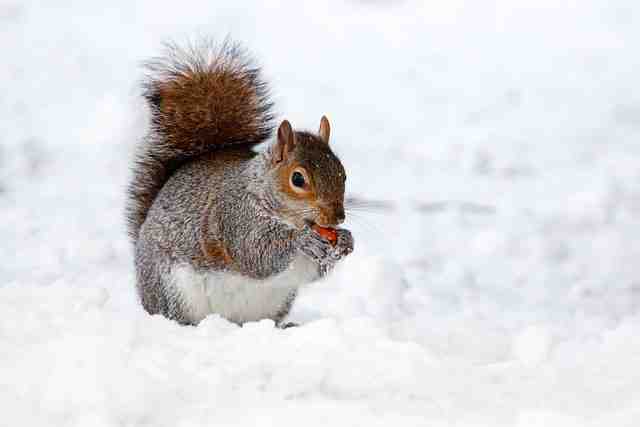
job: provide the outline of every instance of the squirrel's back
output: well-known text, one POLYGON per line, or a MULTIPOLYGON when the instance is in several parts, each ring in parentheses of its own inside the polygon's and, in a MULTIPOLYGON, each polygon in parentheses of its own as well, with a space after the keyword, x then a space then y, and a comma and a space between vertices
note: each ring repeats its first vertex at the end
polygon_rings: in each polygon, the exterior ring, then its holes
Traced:
POLYGON ((165 55, 147 63, 148 74, 144 86, 144 96, 149 105, 151 113, 151 127, 148 135, 139 148, 133 170, 133 177, 129 187, 127 214, 129 233, 134 243, 138 240, 140 229, 154 200, 171 175, 181 166, 221 147, 240 146, 248 149, 266 140, 273 128, 270 100, 266 83, 262 80, 260 70, 237 44, 226 41, 217 47, 208 41, 184 49, 173 45, 167 45, 165 55))

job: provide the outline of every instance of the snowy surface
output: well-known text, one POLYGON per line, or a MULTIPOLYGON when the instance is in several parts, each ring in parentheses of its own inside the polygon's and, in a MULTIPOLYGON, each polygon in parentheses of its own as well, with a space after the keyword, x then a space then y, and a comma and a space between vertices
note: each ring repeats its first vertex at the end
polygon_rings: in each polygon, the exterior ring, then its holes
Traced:
POLYGON ((291 425, 400 426, 638 426, 640 414, 640 7, 637 1, 469 1, 255 2, 98 2, 24 2, 0 0, 0 279, 0 425, 105 426, 291 425), (280 112, 298 126, 315 129, 323 113, 331 117, 333 144, 347 166, 349 193, 379 203, 377 208, 350 217, 357 250, 330 279, 304 289, 290 317, 304 326, 280 331, 267 320, 238 327, 216 317, 207 318, 197 329, 144 314, 135 298, 131 252, 124 230, 123 207, 131 149, 144 131, 146 113, 137 95, 141 60, 158 52, 163 38, 185 39, 196 34, 222 37, 228 33, 252 47, 273 82, 280 112))

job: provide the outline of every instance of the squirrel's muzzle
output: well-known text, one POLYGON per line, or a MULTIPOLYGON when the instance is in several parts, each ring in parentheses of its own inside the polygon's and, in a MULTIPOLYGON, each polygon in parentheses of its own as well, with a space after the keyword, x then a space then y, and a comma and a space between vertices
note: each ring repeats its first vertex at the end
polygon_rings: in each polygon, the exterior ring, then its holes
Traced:
POLYGON ((344 207, 342 203, 334 203, 336 204, 326 205, 321 207, 319 215, 316 221, 317 224, 326 227, 333 227, 338 225, 344 222, 345 218, 345 214, 344 207))

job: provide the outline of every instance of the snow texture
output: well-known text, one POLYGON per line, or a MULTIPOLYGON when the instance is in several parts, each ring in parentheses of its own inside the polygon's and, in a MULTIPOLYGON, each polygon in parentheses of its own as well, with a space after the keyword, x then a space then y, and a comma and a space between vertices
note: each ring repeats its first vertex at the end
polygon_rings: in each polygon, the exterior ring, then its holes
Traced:
POLYGON ((640 413, 640 3, 631 0, 562 2, 548 0, 510 1, 211 2, 56 2, 0 0, 0 220, 0 425, 103 426, 321 426, 638 426, 640 413), (145 314, 135 299, 131 250, 123 221, 124 192, 133 147, 144 132, 147 115, 139 97, 140 61, 159 52, 162 40, 231 34, 254 50, 274 86, 279 113, 297 126, 316 129, 323 113, 332 121, 332 144, 346 164, 348 192, 371 202, 369 211, 350 214, 348 223, 356 237, 356 250, 328 280, 304 288, 289 319, 304 325, 281 331, 266 320, 239 327, 213 315, 194 328, 145 314))

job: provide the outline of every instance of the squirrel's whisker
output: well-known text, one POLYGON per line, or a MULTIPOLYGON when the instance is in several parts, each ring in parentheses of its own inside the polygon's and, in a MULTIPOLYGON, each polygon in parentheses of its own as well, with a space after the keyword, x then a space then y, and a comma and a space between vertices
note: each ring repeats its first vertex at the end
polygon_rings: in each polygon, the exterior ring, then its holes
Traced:
POLYGON ((363 211, 373 213, 382 213, 394 209, 392 202, 384 201, 366 200, 355 197, 347 197, 345 200, 345 209, 352 211, 363 211))
POLYGON ((347 214, 347 220, 358 226, 362 226, 368 230, 368 231, 372 231, 376 235, 380 235, 380 234, 384 235, 387 233, 381 229, 378 225, 374 223, 364 216, 357 213, 351 212, 347 214))

